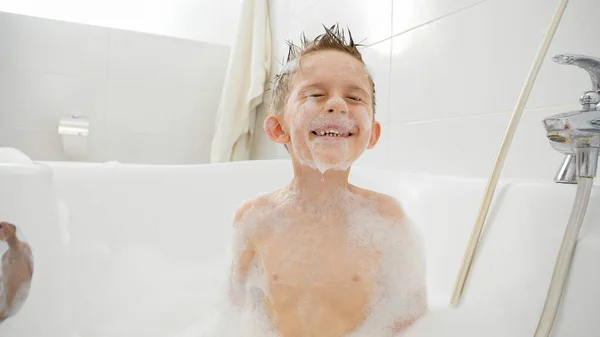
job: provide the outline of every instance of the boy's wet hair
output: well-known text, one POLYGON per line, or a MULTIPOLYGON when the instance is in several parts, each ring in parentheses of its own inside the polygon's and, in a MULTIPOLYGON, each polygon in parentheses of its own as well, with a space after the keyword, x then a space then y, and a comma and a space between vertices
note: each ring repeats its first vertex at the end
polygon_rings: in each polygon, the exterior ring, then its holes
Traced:
POLYGON ((349 28, 347 28, 348 40, 347 40, 343 29, 340 29, 338 23, 328 28, 324 26, 325 32, 311 41, 307 40, 304 34, 301 35, 301 43, 299 46, 290 41, 286 41, 289 47, 287 57, 284 64, 282 62, 282 71, 275 76, 272 87, 272 95, 269 112, 276 115, 283 111, 286 102, 289 96, 294 75, 297 69, 300 64, 300 60, 303 56, 312 52, 326 50, 337 50, 349 54, 361 62, 365 68, 372 90, 372 106, 374 114, 375 112, 375 86, 371 75, 367 70, 360 51, 357 49, 363 45, 355 43, 349 28))

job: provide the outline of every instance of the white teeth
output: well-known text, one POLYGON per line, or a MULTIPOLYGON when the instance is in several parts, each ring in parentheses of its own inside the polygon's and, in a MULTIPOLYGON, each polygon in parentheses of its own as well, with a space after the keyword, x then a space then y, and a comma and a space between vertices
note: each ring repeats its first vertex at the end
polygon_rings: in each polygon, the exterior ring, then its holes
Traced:
POLYGON ((334 129, 329 129, 327 130, 322 130, 317 132, 318 135, 321 136, 325 136, 336 137, 345 136, 346 134, 347 133, 343 133, 338 130, 334 129))

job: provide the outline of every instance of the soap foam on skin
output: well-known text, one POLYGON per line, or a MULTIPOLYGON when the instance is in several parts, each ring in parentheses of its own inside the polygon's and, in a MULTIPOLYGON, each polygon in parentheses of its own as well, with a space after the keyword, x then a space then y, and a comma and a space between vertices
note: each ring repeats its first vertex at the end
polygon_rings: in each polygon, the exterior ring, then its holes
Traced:
MULTIPOLYGON (((346 213, 347 233, 346 239, 349 247, 369 247, 377 252, 378 261, 372 269, 376 280, 364 321, 351 333, 345 337, 393 337, 391 329, 399 318, 419 316, 423 310, 419 296, 427 296, 418 292, 424 285, 424 263, 420 236, 408 217, 402 220, 387 218, 378 212, 376 200, 352 193, 347 190, 341 190, 321 204, 314 204, 297 193, 292 187, 270 194, 268 203, 250 208, 236 228, 235 239, 231 248, 235 254, 243 251, 246 237, 276 230, 281 233, 291 224, 285 213, 286 207, 292 206, 306 212, 306 221, 318 223, 325 219, 333 211, 346 213)), ((280 337, 269 318, 265 309, 264 298, 269 298, 268 279, 261 256, 257 253, 245 279, 234 276, 234 291, 241 300, 235 304, 228 302, 223 304, 218 318, 202 334, 186 335, 192 337, 280 337)), ((299 257, 305 258, 315 247, 308 247, 301 252, 288 251, 289 255, 285 259, 288 263, 284 267, 293 268, 296 263, 307 263, 299 257)), ((298 311, 307 315, 319 315, 314 308, 306 308, 299 302, 298 311)), ((328 230, 323 230, 323 237, 328 237, 328 230)), ((300 232, 302 236, 311 234, 300 232)), ((261 249, 268 250, 269 246, 261 249)))
MULTIPOLYGON (((335 140, 321 138, 317 136, 310 140, 310 131, 321 128, 325 128, 329 125, 337 125, 348 131, 358 128, 360 134, 367 134, 367 138, 358 153, 362 153, 368 146, 368 139, 371 133, 371 124, 366 115, 360 115, 361 120, 349 119, 347 115, 331 114, 322 112, 311 118, 309 112, 318 109, 315 97, 312 97, 310 92, 308 92, 306 101, 299 107, 298 115, 294 123, 296 127, 291 130, 291 144, 301 164, 320 171, 323 175, 327 170, 339 170, 344 171, 350 168, 355 158, 351 157, 350 138, 335 140), (303 129, 300 125, 308 125, 308 130, 303 129), (305 143, 308 149, 302 148, 305 143)), ((345 104, 342 98, 336 97, 331 100, 340 100, 341 104, 345 104)), ((354 135, 351 137, 359 137, 359 135, 354 135)))
MULTIPOLYGON (((30 282, 26 282, 21 284, 18 289, 14 299, 12 305, 7 312, 7 316, 14 316, 20 311, 23 306, 29 295, 30 286, 30 282)), ((0 284, 0 293, 2 293, 2 288, 0 284)), ((6 303, 6 299, 2 299, 3 302, 6 303)))
POLYGON ((281 71, 282 74, 290 74, 295 72, 299 67, 299 60, 300 59, 296 58, 285 63, 281 71))
POLYGON ((358 244, 362 243, 376 247, 381 254, 378 266, 378 282, 372 294, 369 314, 359 328, 347 337, 391 336, 391 328, 402 318, 409 320, 418 317, 427 309, 423 307, 428 295, 421 290, 425 284, 425 262, 421 236, 409 218, 405 218, 401 221, 390 219, 382 219, 376 214, 369 212, 367 207, 362 211, 358 211, 351 217, 352 239, 358 244))

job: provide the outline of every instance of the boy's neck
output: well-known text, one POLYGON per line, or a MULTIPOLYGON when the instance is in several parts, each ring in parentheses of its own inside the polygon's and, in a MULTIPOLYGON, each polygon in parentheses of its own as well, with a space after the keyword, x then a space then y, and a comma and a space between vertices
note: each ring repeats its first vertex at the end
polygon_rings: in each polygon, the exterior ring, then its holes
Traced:
POLYGON ((313 198, 326 197, 333 194, 337 194, 341 191, 347 191, 349 188, 349 184, 348 180, 350 169, 344 171, 340 170, 329 170, 323 173, 318 170, 298 163, 294 163, 294 177, 291 186, 296 192, 313 198))

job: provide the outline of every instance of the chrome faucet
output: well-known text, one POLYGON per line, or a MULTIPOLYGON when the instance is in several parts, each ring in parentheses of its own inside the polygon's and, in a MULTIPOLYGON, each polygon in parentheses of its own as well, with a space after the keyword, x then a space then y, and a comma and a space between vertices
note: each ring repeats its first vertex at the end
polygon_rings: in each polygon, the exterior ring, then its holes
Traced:
POLYGON ((592 178, 596 176, 600 144, 600 59, 588 56, 568 54, 558 54, 551 59, 559 64, 573 65, 582 68, 589 73, 592 83, 592 90, 584 92, 579 100, 582 106, 581 110, 562 113, 544 119, 543 124, 552 147, 559 152, 567 155, 555 178, 555 182, 562 183, 577 184, 577 177, 588 177, 592 178))

